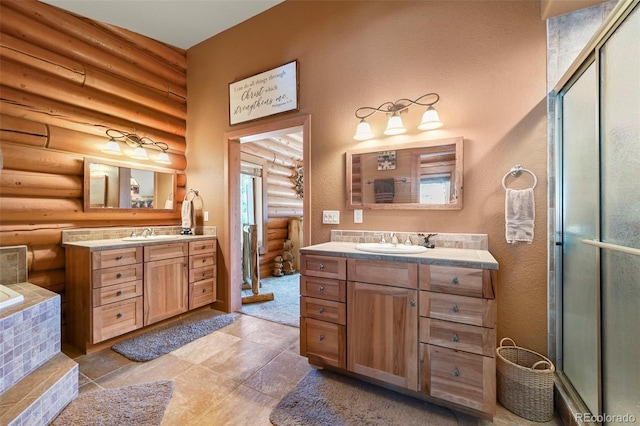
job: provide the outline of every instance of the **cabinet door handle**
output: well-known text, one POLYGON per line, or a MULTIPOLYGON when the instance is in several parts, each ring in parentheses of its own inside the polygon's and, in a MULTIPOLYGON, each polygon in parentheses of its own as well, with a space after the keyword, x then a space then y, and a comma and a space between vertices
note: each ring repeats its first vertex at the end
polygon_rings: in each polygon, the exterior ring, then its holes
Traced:
POLYGON ((457 343, 458 341, 459 343, 459 338, 457 334, 454 334, 452 338, 452 341, 457 343))
POLYGON ((122 255, 120 255, 116 257, 116 261, 122 260, 124 256, 122 255))
POLYGON ((116 317, 118 318, 122 318, 123 316, 123 314, 121 313, 117 313, 116 317))
POLYGON ((457 304, 454 304, 452 308, 452 310, 454 313, 458 313, 459 312, 459 308, 458 308, 457 304))
POLYGON ((120 272, 116 274, 116 278, 122 278, 123 274, 122 276, 122 272, 121 274, 120 272))
POLYGON ((323 286, 319 286, 318 288, 318 292, 323 292, 324 288, 323 286))
POLYGON ((318 338, 319 341, 323 341, 324 339, 324 335, 319 335, 318 338))
POLYGON ((319 314, 322 314, 324 312, 324 308, 320 308, 318 311, 319 314))
POLYGON ((319 270, 323 270, 324 268, 324 266, 321 262, 318 267, 319 270))
POLYGON ((116 296, 121 296, 123 295, 123 291, 122 290, 118 290, 120 291, 117 291, 116 296))
POLYGON ((416 305, 416 304, 415 300, 411 300, 410 302, 410 306, 413 307, 417 306, 416 305))
POLYGON ((452 371, 452 375, 455 377, 459 377, 460 375, 460 373, 458 369, 456 368, 452 371))
POLYGON ((451 282, 453 282, 451 283, 455 285, 459 284, 459 282, 458 277, 454 277, 451 282))

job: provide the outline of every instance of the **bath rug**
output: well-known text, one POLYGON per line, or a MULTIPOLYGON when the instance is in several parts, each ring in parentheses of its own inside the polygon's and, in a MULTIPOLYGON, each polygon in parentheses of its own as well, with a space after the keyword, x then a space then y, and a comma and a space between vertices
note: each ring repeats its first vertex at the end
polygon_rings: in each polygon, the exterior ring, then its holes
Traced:
POLYGON ((199 338, 234 322, 237 314, 220 314, 216 311, 206 310, 167 325, 113 345, 111 349, 133 361, 141 362, 153 360, 199 338))
POLYGON ((50 425, 55 426, 83 425, 81 426, 116 425, 156 426, 161 424, 166 409, 174 391, 174 382, 169 380, 160 381, 133 385, 129 386, 95 391, 80 395, 62 410, 50 425))
POLYGON ((453 412, 445 408, 408 396, 326 370, 312 370, 305 378, 300 381, 296 388, 284 397, 270 414, 270 422, 276 426, 347 426, 354 425, 417 426, 432 425, 443 426, 447 425, 458 426, 458 419, 453 412))
MULTIPOLYGON (((244 304, 238 311, 246 315, 252 316, 290 326, 299 327, 300 309, 300 289, 299 280, 300 274, 296 273, 291 275, 285 275, 281 277, 267 277, 260 280, 261 284, 260 293, 274 293, 274 300, 256 303, 244 304)), ((243 295, 252 295, 251 290, 244 290, 243 295)))

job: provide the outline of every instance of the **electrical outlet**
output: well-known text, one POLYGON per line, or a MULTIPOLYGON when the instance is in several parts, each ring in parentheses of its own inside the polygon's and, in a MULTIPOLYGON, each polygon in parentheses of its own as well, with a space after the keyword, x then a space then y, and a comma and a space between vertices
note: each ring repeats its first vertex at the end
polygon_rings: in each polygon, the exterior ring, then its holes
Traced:
POLYGON ((339 211, 335 211, 323 210, 323 219, 322 223, 325 224, 339 224, 339 211))
POLYGON ((354 223, 363 223, 363 210, 361 209, 354 209, 354 223))
POLYGON ((204 211, 204 221, 207 222, 209 221, 209 213, 208 211, 204 211))

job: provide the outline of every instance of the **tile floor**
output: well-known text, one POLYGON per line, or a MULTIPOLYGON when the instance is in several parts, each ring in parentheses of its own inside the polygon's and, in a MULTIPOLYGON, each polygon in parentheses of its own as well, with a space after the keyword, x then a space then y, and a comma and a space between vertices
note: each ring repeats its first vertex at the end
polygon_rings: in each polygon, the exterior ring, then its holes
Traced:
MULTIPOLYGON (((175 390, 164 417, 162 426, 197 426, 248 425, 255 426, 270 425, 269 414, 283 396, 294 389, 296 385, 311 369, 304 357, 299 356, 299 329, 249 316, 240 314, 234 323, 197 340, 155 360, 143 363, 130 361, 108 348, 88 355, 77 355, 71 350, 64 351, 79 363, 80 379, 80 394, 104 388, 110 388, 171 378, 175 384, 175 390)), ((499 406, 493 425, 541 425, 520 418, 499 406)), ((485 425, 492 424, 457 412, 460 425, 485 425)), ((562 425, 559 419, 555 418, 549 425, 562 425)))

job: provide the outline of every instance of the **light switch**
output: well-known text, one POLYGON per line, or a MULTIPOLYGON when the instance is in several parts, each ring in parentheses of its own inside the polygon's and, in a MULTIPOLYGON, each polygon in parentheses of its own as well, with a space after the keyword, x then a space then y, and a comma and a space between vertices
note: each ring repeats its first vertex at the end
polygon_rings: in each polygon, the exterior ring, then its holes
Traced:
POLYGON ((361 209, 354 209, 354 223, 363 223, 363 210, 361 209))
POLYGON ((204 221, 207 222, 209 221, 209 213, 208 211, 204 211, 204 221))
POLYGON ((339 211, 335 211, 323 210, 323 219, 322 223, 325 224, 339 224, 339 211))

